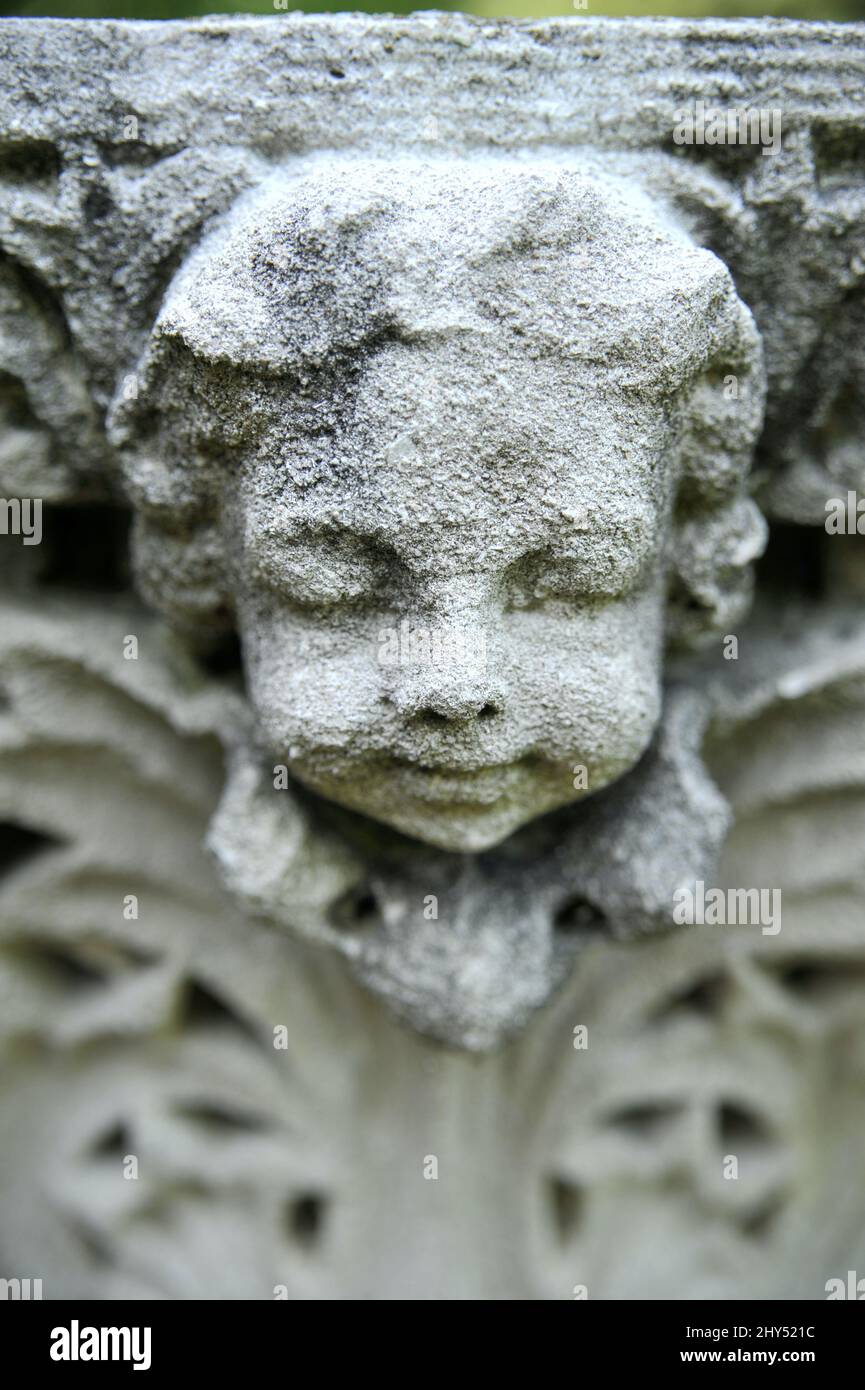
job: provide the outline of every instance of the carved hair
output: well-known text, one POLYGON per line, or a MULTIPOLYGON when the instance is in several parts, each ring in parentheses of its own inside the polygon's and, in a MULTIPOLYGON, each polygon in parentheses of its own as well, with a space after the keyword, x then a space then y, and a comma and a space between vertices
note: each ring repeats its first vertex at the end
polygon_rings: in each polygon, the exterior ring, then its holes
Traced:
POLYGON ((218 525, 226 479, 256 452, 275 407, 284 419, 282 467, 300 488, 330 470, 319 402, 329 400, 327 423, 344 427, 365 363, 388 342, 431 346, 461 336, 489 356, 563 360, 590 392, 602 373, 624 392, 660 401, 678 424, 676 533, 671 552, 670 635, 690 643, 730 625, 750 596, 750 563, 762 548, 765 527, 747 492, 747 474, 762 419, 764 387, 759 335, 722 262, 694 244, 669 209, 650 198, 622 165, 595 166, 588 159, 580 166, 492 159, 391 164, 356 161, 315 167, 292 179, 282 175, 246 197, 188 260, 171 286, 137 372, 138 392, 116 400, 110 423, 137 515, 138 571, 148 597, 184 626, 229 622, 231 605, 218 525))

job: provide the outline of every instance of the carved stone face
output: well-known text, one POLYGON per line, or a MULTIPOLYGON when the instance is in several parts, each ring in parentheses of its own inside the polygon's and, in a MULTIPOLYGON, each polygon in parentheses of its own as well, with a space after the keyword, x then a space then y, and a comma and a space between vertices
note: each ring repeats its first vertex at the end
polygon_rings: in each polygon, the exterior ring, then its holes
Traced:
MULTIPOLYGON (((716 567, 741 572, 762 534, 741 494, 742 459, 760 394, 741 408, 729 474, 713 460, 714 497, 699 494, 705 451, 727 445, 710 374, 731 357, 744 380, 756 365, 753 331, 723 266, 653 214, 640 193, 571 172, 455 165, 444 171, 357 168, 265 196, 195 260, 167 301, 145 376, 162 374, 163 448, 176 459, 154 514, 203 476, 209 493, 207 594, 235 614, 260 738, 273 758, 316 792, 447 850, 481 851, 536 816, 604 787, 637 763, 659 720, 664 640, 675 557, 694 555, 698 606, 717 601, 716 567), (708 389, 714 394, 695 431, 689 408, 708 389)), ((151 577, 160 564, 177 593, 188 573, 163 541, 161 557, 144 565, 151 577)), ((139 493, 153 497, 153 454, 137 469, 139 493)))
POLYGON ((613 382, 577 380, 561 363, 500 361, 461 345, 422 348, 395 344, 378 353, 358 389, 351 421, 328 447, 362 461, 346 487, 339 481, 306 491, 264 489, 258 467, 245 471, 233 510, 238 530, 226 547, 238 556, 235 596, 251 696, 269 749, 313 790, 445 848, 477 850, 497 842, 523 822, 608 783, 635 763, 651 737, 659 711, 671 478, 666 462, 672 428, 659 405, 626 399, 613 382))

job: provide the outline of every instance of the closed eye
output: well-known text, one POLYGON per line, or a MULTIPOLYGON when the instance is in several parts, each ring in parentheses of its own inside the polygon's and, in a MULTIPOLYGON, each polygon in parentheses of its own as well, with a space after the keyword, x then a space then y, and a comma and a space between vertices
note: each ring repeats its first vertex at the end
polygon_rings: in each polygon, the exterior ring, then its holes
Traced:
POLYGON ((513 564, 505 575, 505 602, 510 611, 529 610, 551 603, 576 605, 625 597, 638 589, 646 574, 648 555, 639 556, 612 537, 594 536, 580 555, 561 555, 550 549, 533 552, 513 564))
POLYGON ((259 536, 252 566, 252 579, 278 597, 298 606, 312 608, 349 605, 383 598, 388 586, 388 578, 392 570, 391 557, 382 549, 367 540, 342 531, 327 531, 288 539, 278 536, 259 536))

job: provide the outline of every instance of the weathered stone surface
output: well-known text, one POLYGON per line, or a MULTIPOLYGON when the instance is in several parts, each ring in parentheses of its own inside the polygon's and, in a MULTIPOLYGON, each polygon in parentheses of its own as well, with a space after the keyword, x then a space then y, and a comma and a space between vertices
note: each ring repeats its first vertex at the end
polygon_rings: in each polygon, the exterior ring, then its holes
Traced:
POLYGON ((865 1252, 859 1175, 852 1158, 862 1144, 863 1089, 862 780, 842 757, 862 719, 863 630, 835 633, 835 674, 817 650, 828 638, 818 619, 806 642, 812 675, 806 682, 801 651, 788 650, 777 697, 764 680, 728 699, 711 740, 711 762, 738 816, 715 883, 783 885, 785 925, 777 938, 747 927, 691 927, 616 944, 599 936, 577 957, 558 997, 505 1049, 477 1056, 436 1044, 397 1024, 327 954, 237 912, 199 849, 221 774, 213 727, 226 725, 225 696, 200 685, 135 607, 107 619, 103 602, 51 605, 44 599, 3 607, 3 672, 9 694, 0 758, 1 814, 56 838, 2 881, 3 1111, 14 1118, 3 1145, 2 1210, 6 1267, 44 1275, 44 1297, 270 1298, 279 1283, 295 1298, 572 1299, 574 1284, 587 1284, 590 1298, 824 1298, 825 1280, 860 1266, 865 1252), (143 644, 137 665, 117 656, 123 634, 134 627, 143 644), (821 757, 805 760, 789 729, 821 739, 821 757), (740 1180, 723 1181, 722 1159, 739 1154, 740 1180), (139 1179, 123 1180, 123 1157, 138 1157, 139 1179), (139 919, 124 919, 121 901, 136 893, 139 919), (438 1180, 423 1180, 427 1157, 438 1158, 438 1180), (587 1028, 588 1047, 574 1050, 574 1029, 587 1028), (285 1049, 273 1049, 274 1029, 285 1029, 285 1049))
POLYGON ((3 536, 0 798, 10 866, 0 880, 4 1100, 14 1121, 0 1192, 7 1260, 45 1263, 46 1296, 291 1297, 571 1298, 578 1283, 593 1297, 824 1297, 825 1282, 865 1259, 860 1201, 849 1158, 862 1144, 864 899, 862 537, 823 531, 827 499, 864 489, 861 325, 865 258, 865 26, 569 20, 534 25, 425 14, 409 20, 294 16, 172 24, 0 21, 0 493, 45 501, 44 544, 3 536), (697 103, 779 113, 778 147, 676 145, 676 113, 697 103), (701 886, 784 898, 775 925, 676 925, 674 901, 701 886))
MULTIPOLYGON (((359 16, 228 17, 154 25, 114 22, 2 20, 0 53, 5 79, 0 97, 5 205, 0 231, 7 253, 26 263, 59 298, 95 396, 104 407, 137 356, 175 266, 213 216, 280 166, 320 150, 373 154, 409 149, 428 157, 488 151, 635 150, 646 165, 659 153, 678 156, 675 170, 663 172, 666 193, 679 198, 705 240, 730 266, 768 344, 770 451, 784 471, 797 468, 792 452, 805 427, 832 414, 840 386, 832 370, 812 370, 825 324, 846 352, 860 340, 855 309, 864 272, 861 133, 865 100, 865 36, 862 26, 781 21, 594 20, 583 16, 534 24, 429 14, 406 19, 359 16), (676 112, 701 100, 709 107, 780 110, 784 146, 769 159, 755 150, 671 145, 676 112)), ((819 520, 819 496, 803 500, 795 477, 771 495, 774 509, 800 520, 819 520)), ((825 469, 825 437, 811 442, 807 469, 825 469)))
POLYGON ((170 288, 139 370, 136 398, 116 408, 113 427, 142 521, 136 562, 147 593, 186 623, 214 614, 237 623, 260 736, 277 762, 319 793, 448 850, 480 850, 576 796, 574 766, 585 767, 587 792, 596 792, 634 765, 651 738, 659 714, 663 640, 683 625, 691 638, 729 627, 748 596, 747 564, 762 547, 765 528, 745 492, 745 475, 761 418, 762 378, 756 332, 721 262, 701 250, 622 172, 552 161, 334 162, 267 184, 204 242, 170 288), (741 394, 725 402, 722 381, 735 371, 741 394), (705 443, 722 438, 709 463, 705 443))

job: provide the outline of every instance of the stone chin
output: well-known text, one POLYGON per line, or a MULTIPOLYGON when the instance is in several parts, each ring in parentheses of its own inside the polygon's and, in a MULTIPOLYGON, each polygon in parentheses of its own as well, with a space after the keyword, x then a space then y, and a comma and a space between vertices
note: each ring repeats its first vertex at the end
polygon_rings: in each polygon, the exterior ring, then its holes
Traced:
MULTIPOLYGON (((572 762, 543 763, 535 759, 466 771, 426 768, 422 765, 384 774, 359 766, 354 776, 328 776, 293 763, 291 773, 311 790, 337 804, 378 821, 414 839, 446 851, 474 853, 495 847, 529 821, 584 797, 588 791, 573 789, 572 762)), ((601 779, 593 779, 593 789, 598 789, 628 769, 624 767, 601 779)))
POLYGON ((489 807, 456 806, 434 809, 421 805, 416 811, 407 806, 401 807, 385 819, 387 824, 407 835, 440 849, 453 852, 476 853, 495 847, 523 825, 553 807, 519 806, 503 804, 489 807))

